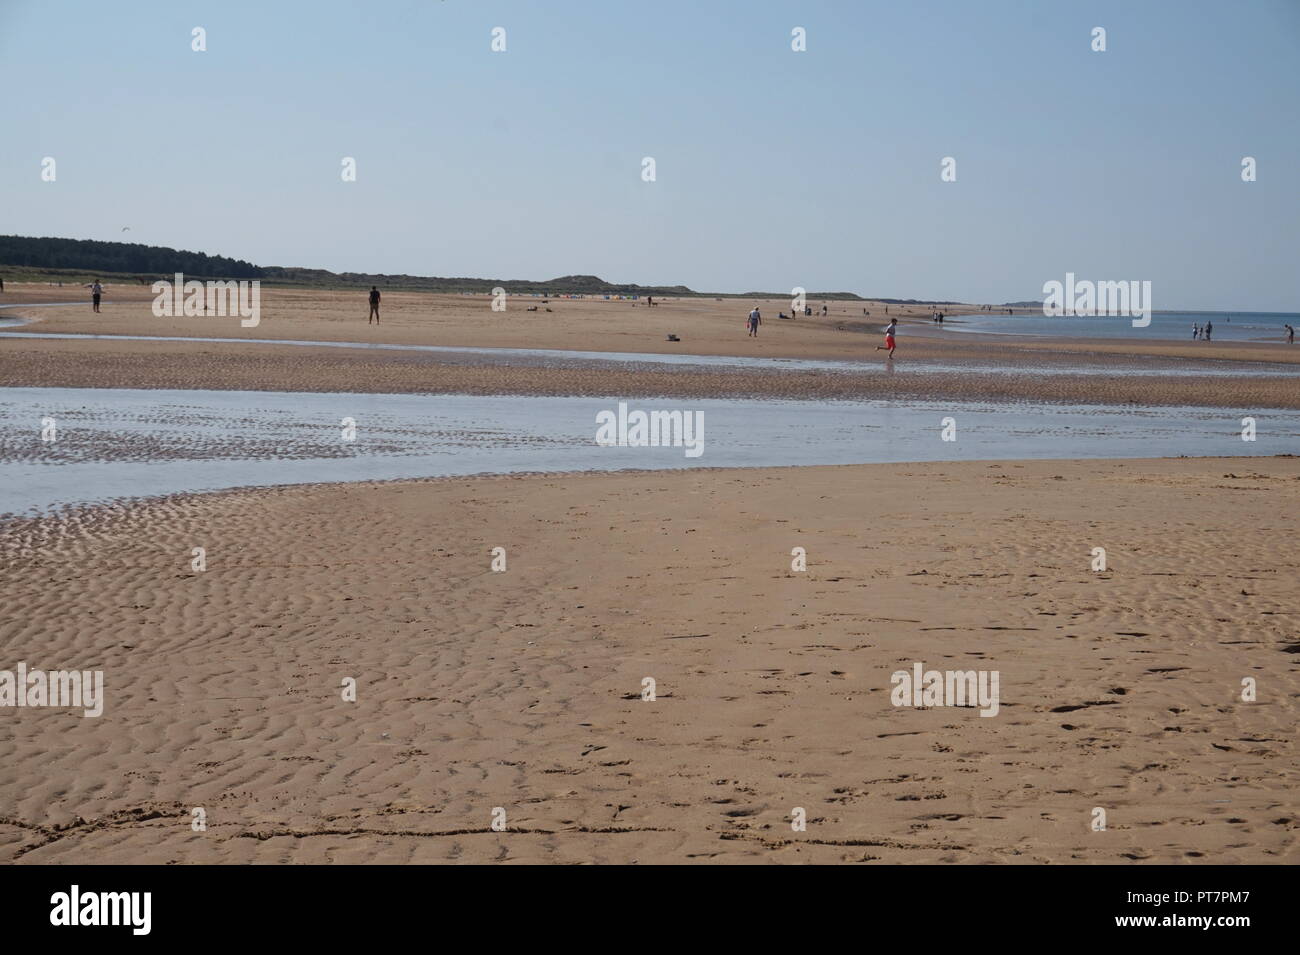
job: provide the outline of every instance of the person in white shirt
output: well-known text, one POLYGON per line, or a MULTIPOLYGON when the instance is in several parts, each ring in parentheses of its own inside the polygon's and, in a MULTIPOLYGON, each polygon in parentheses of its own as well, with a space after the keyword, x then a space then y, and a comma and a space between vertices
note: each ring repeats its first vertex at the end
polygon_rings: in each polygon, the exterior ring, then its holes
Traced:
POLYGON ((876 350, 886 349, 888 352, 888 358, 892 360, 896 344, 895 335, 897 323, 895 318, 891 320, 885 331, 885 344, 882 346, 877 346, 876 350))
POLYGON ((750 337, 756 337, 758 333, 758 328, 761 323, 761 318, 759 310, 756 305, 749 314, 747 323, 750 337))

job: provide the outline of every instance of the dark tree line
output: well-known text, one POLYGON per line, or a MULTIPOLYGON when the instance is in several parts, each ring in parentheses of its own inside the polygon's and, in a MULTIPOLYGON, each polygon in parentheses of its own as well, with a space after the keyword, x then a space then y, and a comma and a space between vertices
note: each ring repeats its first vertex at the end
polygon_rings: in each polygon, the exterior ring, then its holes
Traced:
POLYGON ((250 279, 261 278, 263 273, 261 268, 245 261, 181 250, 140 244, 45 237, 0 236, 0 264, 4 265, 100 272, 169 274, 179 272, 189 275, 219 278, 250 279))

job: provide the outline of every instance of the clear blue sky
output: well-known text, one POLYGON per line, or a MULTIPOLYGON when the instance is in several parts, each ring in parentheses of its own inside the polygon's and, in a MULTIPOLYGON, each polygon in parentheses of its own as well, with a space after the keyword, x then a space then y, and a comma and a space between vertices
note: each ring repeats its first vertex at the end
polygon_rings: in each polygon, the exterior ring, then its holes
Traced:
POLYGON ((258 263, 386 273, 541 279, 575 272, 642 284, 685 284, 700 290, 848 290, 870 295, 988 301, 1041 298, 1042 283, 1073 270, 1080 279, 1151 279, 1156 308, 1300 309, 1300 2, 1296 0, 991 0, 839 2, 369 0, 364 3, 0 0, 0 232, 135 241, 228 255, 258 263), (1258 182, 1240 181, 1242 156, 1258 159, 1258 182), (340 181, 341 157, 357 158, 357 182, 340 181), (942 157, 957 159, 957 182, 940 182, 942 157), (190 50, 192 27, 207 29, 207 53, 190 50), (42 157, 57 159, 57 182, 40 181, 42 157), (641 157, 656 158, 657 182, 641 181, 641 157), (1092 27, 1107 29, 1107 52, 1090 50, 1092 27), (807 29, 807 53, 789 48, 794 26, 807 29), (507 52, 489 50, 494 26, 506 28, 507 52))

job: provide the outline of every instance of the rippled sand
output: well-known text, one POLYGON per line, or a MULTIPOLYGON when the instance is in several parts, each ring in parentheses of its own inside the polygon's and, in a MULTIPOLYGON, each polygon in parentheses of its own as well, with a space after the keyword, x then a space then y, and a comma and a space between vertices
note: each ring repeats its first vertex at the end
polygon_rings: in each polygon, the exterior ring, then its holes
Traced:
POLYGON ((59 710, 8 711, 0 728, 0 859, 25 862, 1221 862, 1295 862, 1297 597, 1300 461, 1277 459, 980 463, 479 479, 226 493, 24 523, 0 537, 7 663, 104 669, 109 701, 99 720, 59 710), (1001 712, 990 719, 971 709, 891 707, 890 673, 913 666, 1000 671, 1001 712), (791 572, 791 548, 806 548, 807 573, 791 572), (1089 569, 1096 546, 1108 550, 1108 572, 1089 569), (492 547, 506 548, 506 571, 490 571, 492 547), (207 571, 190 570, 194 546, 206 547, 207 571), (1257 680, 1258 702, 1240 701, 1245 677, 1257 680), (807 810, 807 832, 790 830, 793 808, 807 810), (207 831, 191 831, 192 808, 206 809, 207 831), (357 702, 341 700, 343 678, 357 680, 357 702), (1107 810, 1107 831, 1090 831, 1094 808, 1107 810), (508 832, 491 831, 494 808, 505 809, 508 832), (644 677, 656 680, 657 700, 640 699, 644 677))

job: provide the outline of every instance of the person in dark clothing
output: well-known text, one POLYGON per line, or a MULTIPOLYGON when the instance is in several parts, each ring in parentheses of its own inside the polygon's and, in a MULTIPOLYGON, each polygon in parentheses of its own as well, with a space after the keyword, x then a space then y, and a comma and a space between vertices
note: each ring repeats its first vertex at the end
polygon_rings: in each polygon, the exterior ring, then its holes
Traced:
POLYGON ((379 324, 379 309, 381 297, 380 293, 376 286, 372 286, 369 297, 370 314, 368 320, 369 325, 372 319, 375 324, 379 324))

